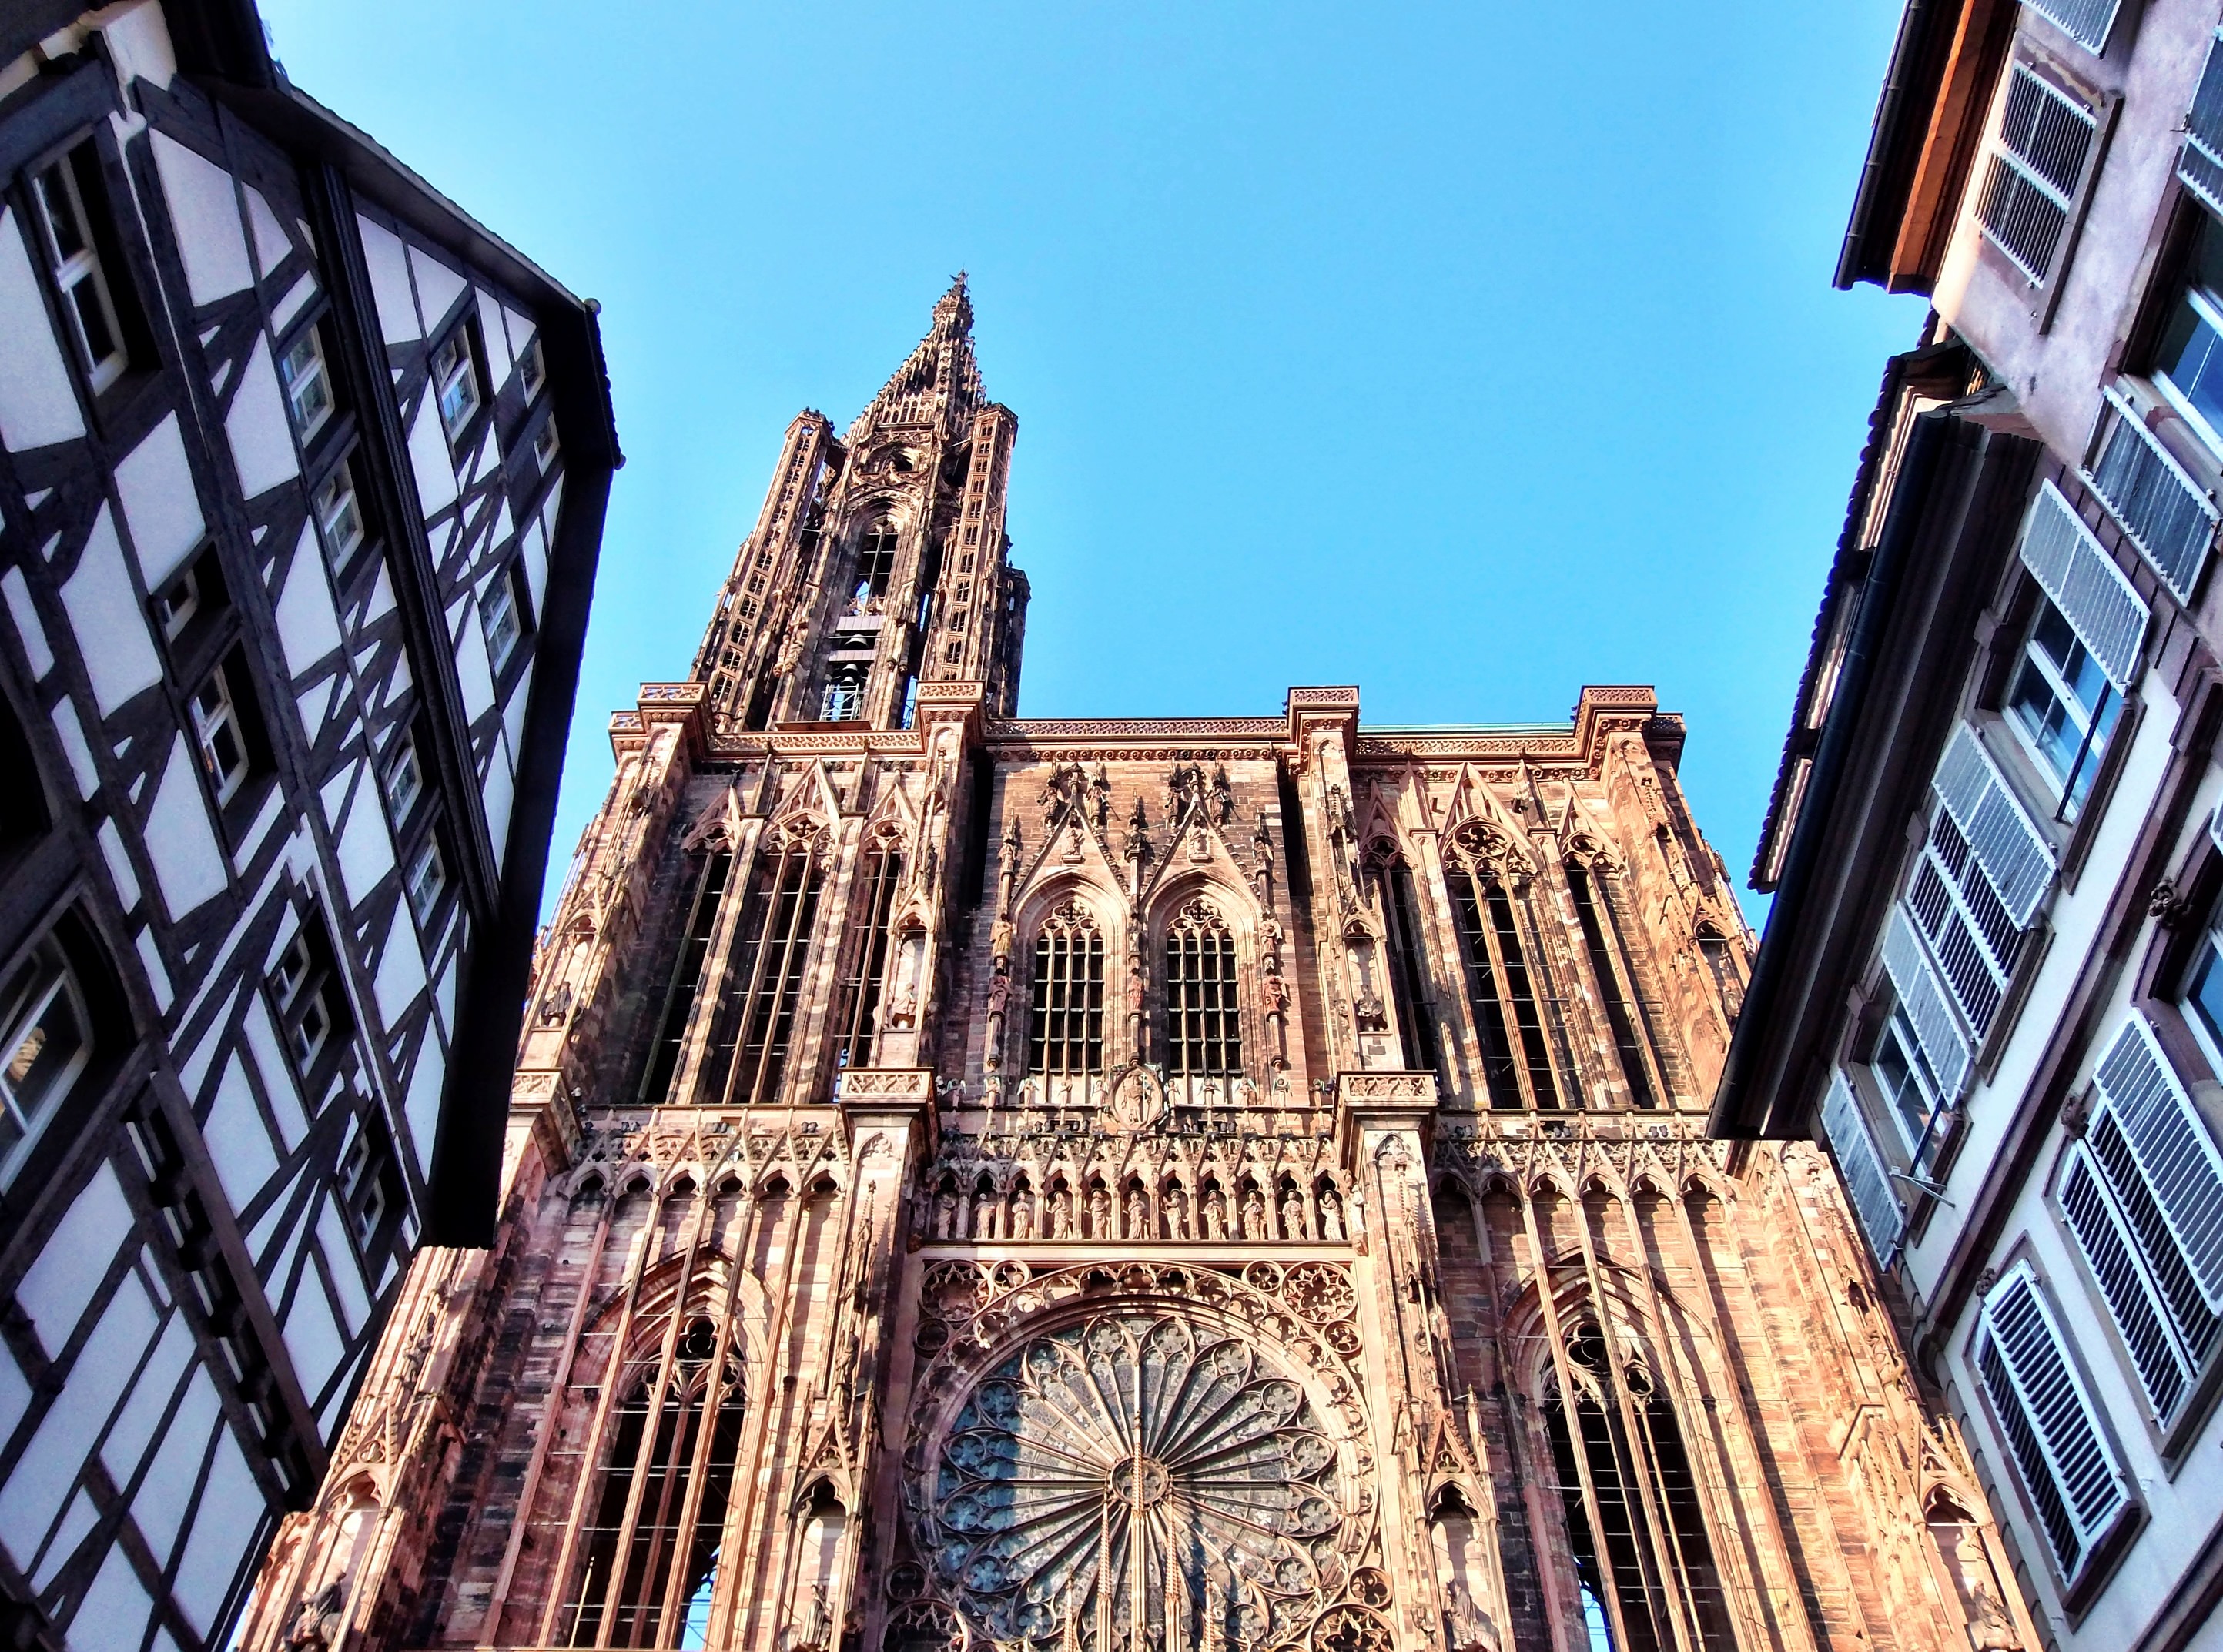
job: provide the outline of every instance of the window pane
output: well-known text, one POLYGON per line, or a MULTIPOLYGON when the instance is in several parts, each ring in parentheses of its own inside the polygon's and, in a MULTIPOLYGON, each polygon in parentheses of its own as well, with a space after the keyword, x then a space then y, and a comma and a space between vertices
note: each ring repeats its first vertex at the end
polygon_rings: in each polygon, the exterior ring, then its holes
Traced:
POLYGON ((2184 993, 2184 1004, 2193 1012, 2219 1051, 2223 1051, 2223 965, 2220 965, 2217 941, 2212 935, 2203 945, 2184 993))
POLYGON ((2157 369, 2217 432, 2223 432, 2223 337, 2187 297, 2180 299, 2157 355, 2157 369))
POLYGON ((75 209, 72 192, 63 172, 67 163, 58 161, 38 175, 37 193, 50 238, 51 251, 58 265, 87 249, 85 236, 75 209))
POLYGON ((41 944, 9 983, 4 1001, 5 1022, 0 1024, 0 1163, 3 1163, 35 1135, 64 1097, 85 1063, 88 1049, 87 1034, 67 966, 52 940, 41 944))

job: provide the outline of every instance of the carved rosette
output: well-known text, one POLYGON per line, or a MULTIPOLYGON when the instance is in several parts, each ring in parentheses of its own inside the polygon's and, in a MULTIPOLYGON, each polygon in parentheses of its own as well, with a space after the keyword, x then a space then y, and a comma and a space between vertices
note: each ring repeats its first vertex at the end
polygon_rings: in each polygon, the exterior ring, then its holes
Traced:
POLYGON ((1357 1372, 1356 1294, 1345 1271, 1332 1265, 1253 1263, 1240 1278, 1206 1268, 1077 1266, 1036 1276, 1020 1262, 935 1264, 922 1291, 921 1370, 904 1459, 906 1512, 930 1592, 957 1608, 978 1640, 1056 1648, 1070 1619, 1084 1648, 1203 1646, 1208 1621, 1220 1646, 1301 1641, 1330 1612, 1349 1604, 1374 1527, 1373 1459, 1357 1372))

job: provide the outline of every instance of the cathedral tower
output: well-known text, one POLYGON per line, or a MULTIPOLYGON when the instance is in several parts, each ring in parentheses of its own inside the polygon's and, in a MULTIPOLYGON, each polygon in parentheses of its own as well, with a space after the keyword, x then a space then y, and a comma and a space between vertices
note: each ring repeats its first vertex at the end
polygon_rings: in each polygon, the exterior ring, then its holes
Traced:
POLYGON ((962 282, 938 304, 929 337, 845 437, 800 417, 689 681, 651 685, 611 724, 618 770, 543 939, 511 1102, 506 1209, 494 1247, 419 1258, 314 1509, 289 1523, 264 1570, 250 1648, 707 1647, 764 1652, 1364 1652, 2035 1647, 1979 1487, 1899 1356, 1836 1181, 1811 1146, 1718 1147, 1701 1126, 1747 974, 1749 936, 1676 781, 1684 725, 1642 688, 1586 688, 1568 724, 1370 728, 1351 688, 1292 688, 1280 715, 1118 721, 1014 717, 1025 581, 1007 563, 1002 510, 1014 422, 981 392, 962 282))

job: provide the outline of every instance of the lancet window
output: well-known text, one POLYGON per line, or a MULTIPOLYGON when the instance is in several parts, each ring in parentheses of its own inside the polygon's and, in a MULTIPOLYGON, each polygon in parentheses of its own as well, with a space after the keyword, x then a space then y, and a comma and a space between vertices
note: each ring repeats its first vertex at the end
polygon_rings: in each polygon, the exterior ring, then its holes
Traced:
POLYGON ((859 875, 860 890, 853 904, 837 1001, 836 1060, 843 1068, 870 1064, 891 945, 893 909, 904 866, 897 844, 885 839, 866 848, 859 875))
POLYGON ((665 1103, 683 1053, 686 1031, 716 925, 720 902, 730 873, 731 854, 721 851, 708 857, 702 870, 666 996, 664 1006, 642 1090, 642 1102, 652 1106, 665 1103))
POLYGON ((897 536, 894 524, 882 518, 867 527, 860 544, 855 570, 851 585, 853 607, 860 611, 874 600, 885 599, 890 587, 896 563, 897 536))
POLYGON ((1565 1386, 1552 1378, 1543 1410, 1589 1644, 1616 1652, 1672 1652, 1687 1646, 1705 1652, 1734 1652, 1736 1646, 1696 1482, 1672 1404, 1641 1360, 1628 1360, 1616 1370, 1613 1351, 1596 1320, 1584 1318, 1573 1324, 1565 1339, 1565 1386))
POLYGON ((1492 1106, 1557 1108, 1559 1098, 1541 1016, 1512 904, 1501 882, 1485 873, 1479 882, 1455 863, 1446 869, 1446 880, 1460 945, 1465 989, 1481 1046, 1487 1091, 1492 1106))
POLYGON ((710 1317, 698 1314, 679 1328, 668 1355, 663 1352, 616 1406, 609 1422, 604 1473, 589 1523, 581 1534, 580 1561, 566 1605, 567 1645, 637 1649, 669 1644, 664 1626, 707 1624, 741 1429, 743 1408, 737 1355, 729 1336, 710 1317))
POLYGON ((723 1093, 727 1104, 767 1104, 776 1102, 790 1053, 821 893, 822 878, 814 832, 790 827, 770 832, 743 914, 727 980, 730 983, 728 1023, 714 1060, 715 1073, 704 1093, 723 1093))
POLYGON ((1639 1031, 1637 1012, 1622 985, 1616 939, 1608 929, 1610 914, 1601 910, 1590 870, 1571 860, 1565 868, 1579 923, 1621 1067, 1637 1107, 1657 1108, 1659 1101, 1639 1031))
POLYGON ((1376 875, 1382 891, 1382 903, 1389 930, 1389 948, 1404 1065, 1410 1071, 1433 1070, 1438 1066, 1438 1044, 1428 988, 1427 949, 1420 916, 1420 893, 1411 869, 1393 845, 1376 844, 1376 875))
POLYGON ((1077 900, 1068 900, 1046 920, 1036 940, 1030 1032, 1030 1071, 1047 1074, 1093 1074, 1104 1071, 1104 942, 1092 916, 1077 900))
POLYGON ((1219 913, 1200 896, 1185 906, 1168 927, 1165 939, 1165 983, 1167 1014, 1167 1071, 1169 1076, 1221 1076, 1239 1073, 1243 1068, 1235 942, 1219 913))

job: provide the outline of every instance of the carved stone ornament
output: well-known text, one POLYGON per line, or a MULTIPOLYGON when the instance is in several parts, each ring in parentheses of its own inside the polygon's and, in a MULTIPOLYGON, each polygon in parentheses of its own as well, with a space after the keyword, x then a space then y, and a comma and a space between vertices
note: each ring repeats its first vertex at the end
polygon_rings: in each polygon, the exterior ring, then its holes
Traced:
POLYGON ((1109 1114, 1113 1127, 1127 1133, 1138 1133, 1154 1127, 1166 1116, 1168 1109, 1163 1084, 1154 1071, 1145 1066, 1131 1065, 1115 1072, 1110 1086, 1109 1114))
POLYGON ((924 1537, 974 1630, 1000 1644, 1054 1647, 1068 1623, 1093 1626, 1088 1641, 1140 1609, 1149 1645, 1268 1645, 1298 1635, 1336 1600, 1356 1539, 1345 1457, 1319 1418, 1304 1385, 1263 1349, 1169 1308, 1123 1304, 1024 1340, 1006 1351, 970 1391, 936 1453, 924 1537))

